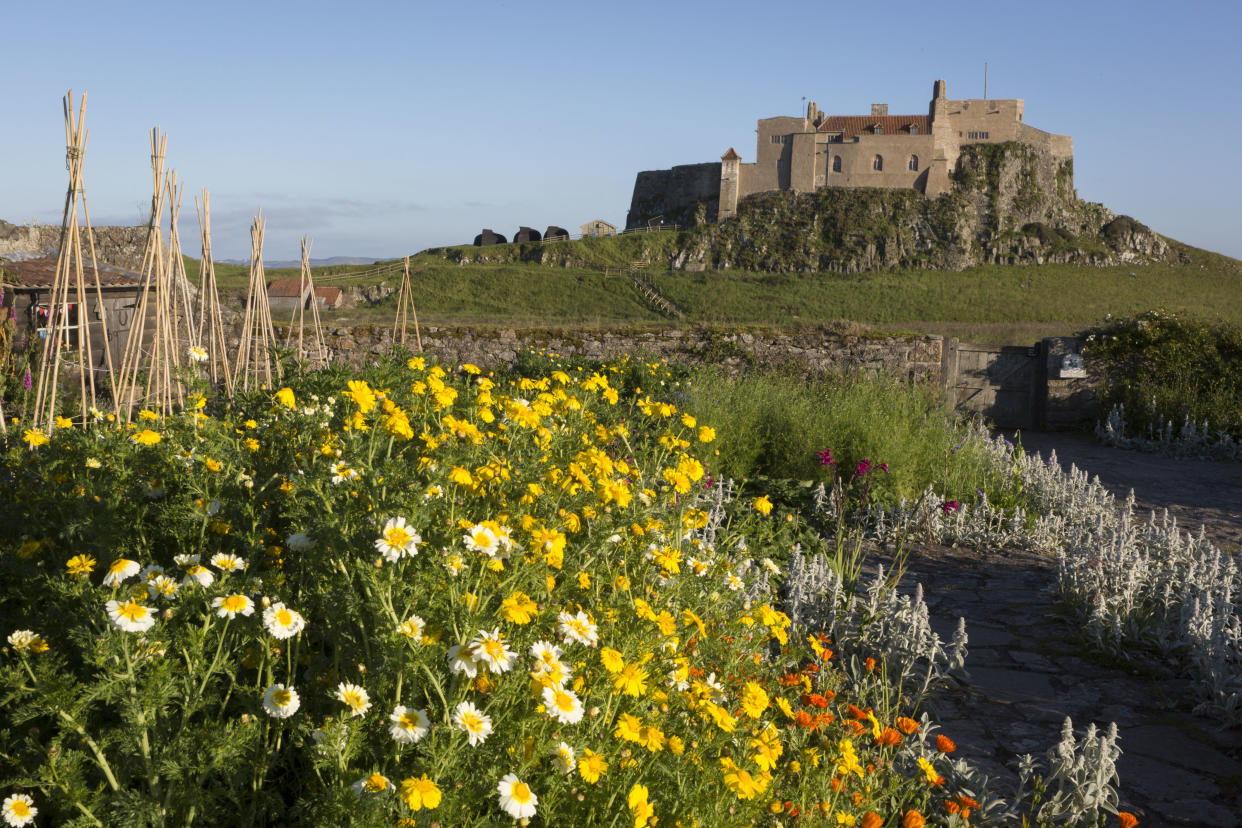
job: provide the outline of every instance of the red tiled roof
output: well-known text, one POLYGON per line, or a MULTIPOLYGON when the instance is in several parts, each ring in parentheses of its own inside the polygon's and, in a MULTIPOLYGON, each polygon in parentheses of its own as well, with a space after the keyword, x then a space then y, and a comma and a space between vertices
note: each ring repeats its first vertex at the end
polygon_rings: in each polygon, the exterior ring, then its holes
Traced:
POLYGON ((727 160, 739 160, 740 156, 736 152, 734 148, 730 147, 729 149, 721 158, 722 161, 727 160))
MULTIPOLYGON (((53 283, 57 266, 57 258, 51 256, 24 260, 0 262, 0 282, 17 287, 50 288, 53 283)), ((110 287, 140 287, 140 275, 109 266, 99 265, 99 281, 101 286, 110 287)), ((84 283, 89 288, 94 287, 94 271, 88 263, 84 265, 84 283)))
POLYGON ((343 291, 338 287, 317 287, 314 292, 316 296, 327 301, 329 303, 336 301, 341 295, 343 291))
POLYGON ((305 292, 306 282, 299 277, 292 277, 272 280, 268 285, 268 293, 269 297, 299 297, 305 292))
POLYGON ((883 135, 908 134, 912 125, 918 129, 918 134, 925 135, 930 134, 930 117, 926 115, 891 115, 885 116, 860 115, 856 116, 830 116, 818 127, 818 131, 829 133, 842 132, 844 141, 852 141, 855 136, 861 134, 870 134, 874 126, 879 125, 883 135))

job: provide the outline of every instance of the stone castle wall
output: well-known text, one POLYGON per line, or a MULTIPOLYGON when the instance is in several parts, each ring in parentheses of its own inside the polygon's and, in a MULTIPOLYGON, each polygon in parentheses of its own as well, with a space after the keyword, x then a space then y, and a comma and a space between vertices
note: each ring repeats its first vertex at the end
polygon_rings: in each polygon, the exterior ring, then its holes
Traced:
MULTIPOLYGON (((147 227, 104 226, 93 228, 96 260, 101 264, 107 264, 133 271, 141 269, 147 237, 147 227)), ((60 225, 16 225, 0 220, 0 258, 24 259, 58 255, 62 229, 60 225)), ((84 227, 80 232, 80 239, 85 260, 89 262, 90 248, 84 227)))
POLYGON ((662 217, 665 223, 692 225, 698 220, 712 222, 717 219, 721 181, 721 162, 676 166, 667 170, 638 172, 627 219, 627 229, 646 226, 649 220, 662 217))

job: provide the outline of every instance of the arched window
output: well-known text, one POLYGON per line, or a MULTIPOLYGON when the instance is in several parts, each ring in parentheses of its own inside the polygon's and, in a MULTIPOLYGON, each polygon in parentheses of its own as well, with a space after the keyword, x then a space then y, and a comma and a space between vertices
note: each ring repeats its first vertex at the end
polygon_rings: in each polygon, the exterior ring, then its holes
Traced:
POLYGON ((842 159, 838 154, 833 157, 832 167, 832 171, 838 173, 842 171, 842 159))
POLYGON ((883 161, 882 156, 877 154, 873 159, 873 171, 883 171, 883 161))
POLYGON ((919 160, 917 155, 911 155, 908 162, 908 167, 910 171, 918 171, 919 167, 919 160))

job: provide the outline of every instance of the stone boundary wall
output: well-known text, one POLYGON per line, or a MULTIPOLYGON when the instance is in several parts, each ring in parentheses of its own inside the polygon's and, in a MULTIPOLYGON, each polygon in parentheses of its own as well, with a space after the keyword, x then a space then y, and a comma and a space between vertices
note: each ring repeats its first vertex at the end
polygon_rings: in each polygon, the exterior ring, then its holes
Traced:
MULTIPOLYGON (((908 381, 939 386, 942 382, 943 339, 938 336, 867 336, 822 332, 784 333, 716 329, 624 330, 601 330, 477 328, 425 326, 422 330, 423 351, 447 363, 472 363, 487 369, 514 363, 520 350, 541 349, 563 356, 610 359, 630 354, 641 354, 691 365, 715 364, 734 374, 751 369, 787 367, 813 374, 861 372, 892 375, 908 381)), ((333 361, 358 366, 392 350, 393 328, 380 326, 324 327, 325 340, 333 361)), ((414 351, 414 332, 410 329, 407 342, 414 351)), ((284 327, 277 327, 277 340, 284 340, 284 327)))

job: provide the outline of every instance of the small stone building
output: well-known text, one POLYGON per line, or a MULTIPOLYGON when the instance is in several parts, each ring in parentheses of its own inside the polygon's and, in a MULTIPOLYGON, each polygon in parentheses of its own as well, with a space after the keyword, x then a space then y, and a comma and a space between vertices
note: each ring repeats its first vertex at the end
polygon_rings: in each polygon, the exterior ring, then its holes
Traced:
POLYGON ((274 279, 267 286, 269 306, 273 312, 280 310, 290 311, 308 307, 311 299, 311 286, 309 282, 298 277, 274 279))
POLYGON ((580 226, 581 234, 584 237, 611 236, 616 234, 617 228, 613 225, 600 219, 595 219, 580 226))
MULTIPOLYGON (((76 298, 68 304, 68 312, 61 321, 66 344, 72 349, 80 347, 80 319, 84 318, 86 331, 91 343, 92 365, 96 372, 106 372, 107 358, 103 348, 104 338, 103 321, 106 314, 108 328, 107 335, 113 365, 119 368, 130 332, 135 324, 142 290, 141 274, 106 265, 99 265, 100 292, 95 289, 93 268, 85 268, 85 300, 80 306, 76 298), (102 294, 102 308, 98 296, 102 294)), ((29 346, 39 339, 45 339, 49 332, 51 293, 57 265, 56 257, 42 257, 15 261, 0 261, 0 279, 4 293, 2 305, 5 313, 12 313, 17 323, 17 347, 29 346)), ((155 314, 154 291, 154 287, 147 306, 148 341, 155 314)))

